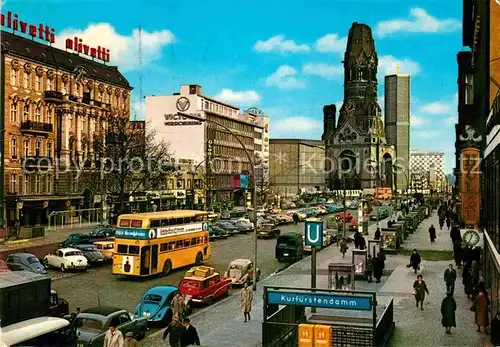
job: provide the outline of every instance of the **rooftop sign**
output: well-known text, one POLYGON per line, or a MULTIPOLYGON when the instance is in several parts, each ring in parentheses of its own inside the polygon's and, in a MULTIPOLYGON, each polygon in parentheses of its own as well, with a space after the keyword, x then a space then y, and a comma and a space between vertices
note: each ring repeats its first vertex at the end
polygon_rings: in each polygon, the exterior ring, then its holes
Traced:
POLYGON ((84 43, 82 39, 75 36, 74 39, 67 38, 66 43, 66 49, 92 57, 101 60, 105 62, 110 62, 110 53, 109 49, 100 46, 92 47, 84 43))
POLYGON ((29 35, 33 38, 38 38, 44 41, 51 43, 55 43, 55 29, 41 23, 37 25, 32 24, 28 22, 20 20, 18 14, 8 11, 7 14, 1 13, 0 24, 5 27, 11 29, 13 33, 20 32, 23 34, 29 35))

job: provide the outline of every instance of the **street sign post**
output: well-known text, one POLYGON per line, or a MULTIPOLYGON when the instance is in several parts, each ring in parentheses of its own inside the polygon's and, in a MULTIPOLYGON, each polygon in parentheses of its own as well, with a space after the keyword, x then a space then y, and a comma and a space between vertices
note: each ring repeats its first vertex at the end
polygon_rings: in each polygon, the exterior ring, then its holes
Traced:
MULTIPOLYGON (((316 251, 318 246, 321 247, 323 246, 323 221, 305 221, 305 245, 311 247, 311 287, 312 289, 316 288, 316 251)), ((311 309, 313 313, 317 310, 314 307, 311 309)))

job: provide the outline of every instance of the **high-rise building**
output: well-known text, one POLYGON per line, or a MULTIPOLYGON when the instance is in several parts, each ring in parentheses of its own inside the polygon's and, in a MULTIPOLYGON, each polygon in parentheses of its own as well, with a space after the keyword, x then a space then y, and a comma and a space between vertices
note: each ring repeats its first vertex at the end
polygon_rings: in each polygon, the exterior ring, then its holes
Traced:
POLYGON ((396 158, 394 163, 397 168, 395 171, 395 186, 397 190, 402 191, 406 190, 408 186, 409 168, 410 136, 410 103, 411 99, 410 88, 410 75, 394 74, 385 77, 385 92, 384 96, 385 104, 384 110, 385 132, 387 143, 394 146, 396 158))
MULTIPOLYGON (((446 183, 446 176, 444 171, 445 167, 445 152, 435 152, 411 150, 410 153, 409 165, 411 174, 409 177, 410 181, 416 181, 414 177, 420 177, 419 180, 425 181, 424 188, 422 189, 428 189, 441 190, 445 189, 446 183)), ((412 186, 412 182, 408 183, 412 186)))
POLYGON ((335 124, 336 118, 336 109, 335 105, 324 106, 324 131, 322 139, 325 143, 328 158, 326 170, 327 188, 332 190, 343 189, 355 190, 379 187, 393 187, 393 161, 395 157, 395 148, 386 142, 385 131, 377 96, 377 75, 378 59, 371 29, 367 24, 353 23, 348 35, 346 51, 344 57, 344 101, 339 113, 338 124, 335 124))

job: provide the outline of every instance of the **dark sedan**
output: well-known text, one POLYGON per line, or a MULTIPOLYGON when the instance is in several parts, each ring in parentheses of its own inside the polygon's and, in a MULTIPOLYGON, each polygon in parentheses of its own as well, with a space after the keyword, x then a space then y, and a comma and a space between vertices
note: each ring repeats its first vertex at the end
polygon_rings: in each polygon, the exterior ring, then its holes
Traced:
POLYGON ((235 234, 239 232, 238 227, 237 227, 232 223, 229 221, 219 221, 214 224, 225 230, 231 235, 235 234))
POLYGON ((101 238, 114 237, 115 235, 115 229, 113 228, 109 225, 102 225, 95 227, 88 235, 92 238, 101 238))
POLYGON ((79 249, 87 260, 90 265, 90 263, 97 264, 101 264, 103 263, 105 258, 104 257, 100 251, 92 244, 77 244, 79 245, 74 245, 73 248, 79 249))
POLYGON ((14 253, 9 255, 8 255, 6 259, 6 263, 8 267, 11 271, 29 271, 35 273, 44 274, 48 273, 45 267, 35 255, 28 253, 14 253))

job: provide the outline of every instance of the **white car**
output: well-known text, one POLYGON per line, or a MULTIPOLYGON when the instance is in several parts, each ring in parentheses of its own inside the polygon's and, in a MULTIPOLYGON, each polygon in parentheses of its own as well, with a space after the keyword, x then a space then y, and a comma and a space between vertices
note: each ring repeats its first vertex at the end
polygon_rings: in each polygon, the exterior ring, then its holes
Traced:
POLYGON ((54 253, 49 254, 44 257, 44 264, 49 267, 53 267, 58 268, 62 271, 71 270, 86 270, 88 267, 88 263, 82 252, 80 250, 72 248, 60 248, 54 253))

